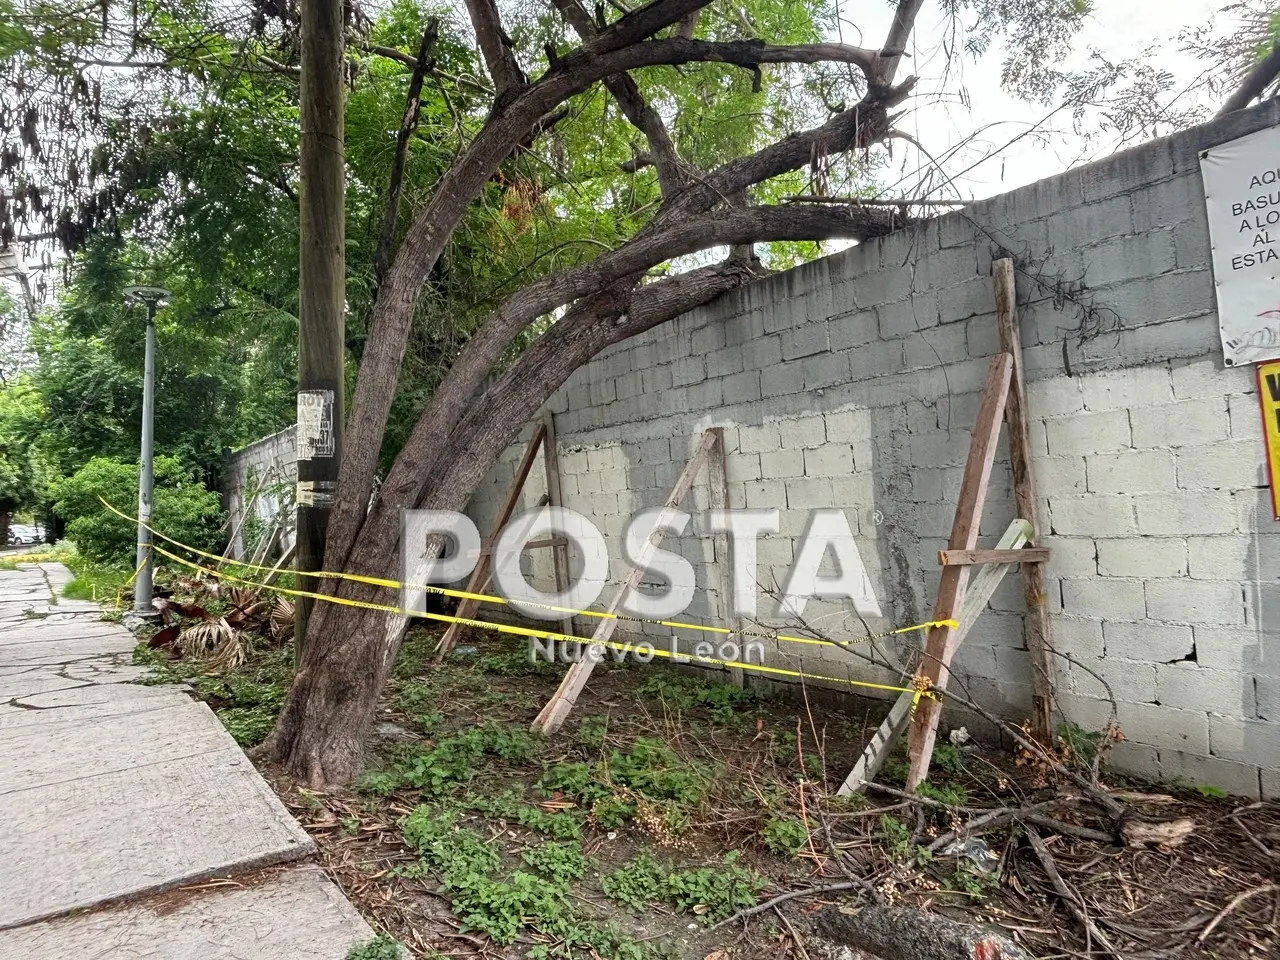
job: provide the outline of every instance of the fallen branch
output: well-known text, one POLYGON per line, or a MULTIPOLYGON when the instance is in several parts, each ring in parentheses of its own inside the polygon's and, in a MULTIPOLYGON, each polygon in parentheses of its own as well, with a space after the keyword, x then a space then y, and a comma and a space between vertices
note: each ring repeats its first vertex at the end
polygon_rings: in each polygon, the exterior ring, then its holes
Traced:
POLYGON ((1232 899, 1206 926, 1197 938, 1197 942, 1203 943, 1220 923, 1224 919, 1242 903, 1254 896, 1270 892, 1280 892, 1280 887, 1273 883, 1266 883, 1241 893, 1232 899))
MULTIPOLYGON (((1085 929, 1087 940, 1097 942, 1108 953, 1119 960, 1123 959, 1117 949, 1087 915, 1074 893, 1063 879, 1058 871, 1051 855, 1034 828, 1029 826, 1026 830, 1027 837, 1046 875, 1060 898, 1085 929)), ((1086 943, 1087 948, 1091 947, 1091 943, 1086 943)))
POLYGON ((909 907, 870 906, 851 912, 829 907, 816 916, 816 926, 823 937, 851 946, 885 960, 972 960, 976 957, 988 960, 1024 960, 1028 955, 1013 942, 984 928, 965 924, 909 907))
POLYGON ((769 910, 782 903, 802 897, 817 896, 854 889, 870 890, 871 885, 865 880, 850 880, 827 885, 797 890, 782 894, 750 908, 746 908, 715 924, 708 929, 716 930, 734 922, 769 910))

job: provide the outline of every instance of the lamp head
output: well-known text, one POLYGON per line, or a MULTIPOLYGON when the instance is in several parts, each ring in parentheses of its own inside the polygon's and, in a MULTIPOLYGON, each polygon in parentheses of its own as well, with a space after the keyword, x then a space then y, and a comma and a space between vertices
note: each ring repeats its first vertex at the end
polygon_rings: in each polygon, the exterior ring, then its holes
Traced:
POLYGON ((163 288, 141 285, 127 286, 123 291, 126 299, 152 306, 159 306, 165 304, 172 295, 171 291, 163 288))

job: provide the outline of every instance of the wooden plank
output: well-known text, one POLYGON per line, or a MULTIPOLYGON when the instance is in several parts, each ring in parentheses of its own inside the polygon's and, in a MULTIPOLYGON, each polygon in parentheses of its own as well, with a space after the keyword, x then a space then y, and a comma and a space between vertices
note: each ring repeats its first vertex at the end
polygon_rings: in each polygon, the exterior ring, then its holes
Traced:
MULTIPOLYGON (((688 491, 716 441, 713 431, 707 430, 667 499, 654 527, 636 559, 636 564, 606 610, 611 613, 617 612, 629 593, 638 587, 646 571, 647 566, 663 537, 662 530, 671 520, 678 506, 688 491)), ((536 733, 549 735, 559 730, 588 680, 595 664, 589 658, 584 658, 571 666, 555 693, 535 719, 531 728, 536 733)), ((609 642, 616 629, 619 620, 610 618, 600 620, 592 636, 592 642, 609 642)))
MULTIPOLYGON (((545 423, 539 423, 525 449, 505 498, 489 534, 488 544, 494 543, 510 519, 546 434, 545 423)), ((466 587, 466 592, 473 593, 480 592, 489 575, 492 546, 483 549, 466 587)), ((459 623, 451 623, 438 642, 435 650, 437 663, 441 662, 456 642, 460 627, 459 623)), ((456 616, 463 618, 472 618, 478 606, 476 601, 465 599, 458 604, 456 616)))
MULTIPOLYGON (((560 471, 558 461, 558 448, 556 438, 553 413, 548 409, 543 409, 542 420, 545 430, 543 442, 543 456, 547 495, 549 504, 556 507, 563 506, 560 471)), ((554 545, 552 558, 556 591, 561 592, 567 589, 571 581, 571 576, 567 543, 563 541, 554 545)), ((566 617, 561 620, 561 632, 570 635, 576 635, 574 618, 566 617)))
POLYGON ((263 580, 263 585, 268 587, 274 584, 280 573, 294 562, 296 555, 296 542, 285 551, 269 573, 263 580))
MULTIPOLYGON (((715 535, 714 544, 717 572, 717 581, 720 600, 720 619, 725 627, 737 633, 742 627, 741 622, 732 614, 733 572, 732 538, 726 532, 715 535)), ((728 511, 728 492, 726 458, 723 428, 711 428, 710 432, 715 433, 715 442, 708 459, 709 506, 711 510, 728 511)), ((745 670, 729 668, 730 682, 739 687, 746 687, 745 670)))
MULTIPOLYGON (((866 781, 874 779, 908 722, 913 695, 903 692, 895 702, 893 707, 874 735, 848 777, 838 791, 838 795, 847 795, 860 790, 866 781)), ((971 630, 1005 575, 1013 569, 1013 564, 995 564, 986 566, 975 575, 967 586, 955 642, 957 648, 971 630)), ((1032 524, 1024 520, 1015 520, 998 543, 998 549, 1011 551, 1030 540, 1033 532, 1032 524)))
POLYGON ((242 504, 240 511, 226 548, 216 565, 216 569, 221 569, 223 563, 229 559, 243 560, 243 543, 241 539, 241 533, 246 523, 249 512, 253 509, 260 494, 267 482, 275 473, 274 467, 268 467, 263 472, 256 487, 248 500, 244 500, 242 489, 240 493, 242 504), (232 556, 239 553, 241 556, 232 556), (241 549, 237 550, 237 544, 241 549))
MULTIPOLYGON (((1039 535, 1041 528, 1029 433, 1029 418, 1017 316, 1013 261, 1006 257, 993 262, 993 276, 1001 350, 1013 358, 1013 368, 1006 412, 1010 444, 1010 455, 1017 515, 1031 522, 1039 535)), ((1026 610, 1024 621, 1025 639, 1033 664, 1033 689, 1032 731, 1038 739, 1048 743, 1052 734, 1052 716, 1054 700, 1054 675, 1045 588, 1045 572, 1042 565, 1030 564, 1023 567, 1021 574, 1026 610)))
POLYGON ((939 550, 939 562, 941 566, 987 564, 1024 563, 1042 563, 1048 561, 1051 552, 1046 548, 1029 548, 1013 550, 996 549, 956 550, 939 550))
MULTIPOLYGON (((975 548, 1011 376, 1012 357, 1002 353, 992 359, 973 433, 948 547, 957 550, 970 550, 975 548)), ((939 703, 925 698, 918 705, 908 736, 910 766, 906 789, 913 790, 926 777, 934 743, 939 715, 939 703)), ((920 671, 939 689, 945 688, 950 660, 954 650, 955 630, 949 627, 934 627, 929 632, 920 671)), ((969 574, 968 565, 943 567, 932 620, 954 619, 961 606, 969 574)))
MULTIPOLYGON (((542 549, 563 546, 567 546, 568 542, 565 538, 553 537, 548 537, 536 540, 531 540, 525 543, 523 547, 524 550, 542 549)), ((482 552, 485 553, 489 552, 496 541, 482 540, 482 552)), ((556 589, 563 589, 559 584, 556 589)))

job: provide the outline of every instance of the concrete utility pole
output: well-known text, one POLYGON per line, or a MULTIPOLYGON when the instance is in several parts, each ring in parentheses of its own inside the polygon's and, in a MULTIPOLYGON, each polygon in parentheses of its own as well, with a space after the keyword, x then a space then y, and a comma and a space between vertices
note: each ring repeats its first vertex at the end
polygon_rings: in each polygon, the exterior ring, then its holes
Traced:
POLYGON ((157 307, 168 300, 172 292, 163 288, 143 286, 129 286, 124 291, 126 299, 145 304, 147 312, 145 347, 143 405, 142 411, 137 540, 137 561, 138 571, 135 581, 135 614, 139 616, 152 616, 155 612, 152 606, 153 584, 152 536, 149 527, 152 517, 155 380, 155 353, 156 347, 154 319, 157 307))
MULTIPOLYGON (((319 580, 303 575, 322 568, 326 527, 335 498, 341 455, 344 411, 345 281, 345 186, 342 0, 301 0, 300 169, 300 271, 299 280, 297 552, 296 563, 301 591, 316 592, 319 580)), ((300 659, 313 600, 298 597, 295 621, 295 658, 300 659)))

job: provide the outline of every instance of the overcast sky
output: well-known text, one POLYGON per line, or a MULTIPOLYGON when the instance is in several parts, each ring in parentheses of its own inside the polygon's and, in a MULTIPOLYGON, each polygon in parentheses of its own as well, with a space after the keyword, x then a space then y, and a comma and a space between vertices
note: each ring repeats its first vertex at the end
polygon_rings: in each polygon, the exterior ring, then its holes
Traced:
MULTIPOLYGON (((1021 101, 1001 91, 999 82, 1004 50, 992 49, 978 61, 965 59, 951 68, 961 70, 962 87, 969 93, 969 106, 954 102, 925 105, 926 96, 912 102, 911 113, 898 124, 916 136, 934 156, 939 156, 977 130, 986 128, 981 140, 943 165, 950 173, 961 169, 1044 120, 1048 109, 1021 101)), ((1083 64, 1091 47, 1116 60, 1132 57, 1151 44, 1167 41, 1158 62, 1184 84, 1202 69, 1197 60, 1177 51, 1176 35, 1183 29, 1207 23, 1229 0, 1096 0, 1097 12, 1077 38, 1075 56, 1069 64, 1083 64)), ((1096 145, 1088 151, 1071 131, 1070 119, 1064 112, 1051 120, 1043 129, 1059 131, 1048 139, 1025 138, 974 169, 956 182, 962 196, 978 198, 998 194, 1061 171, 1077 163, 1113 151, 1114 143, 1096 145)), ((943 88, 945 22, 938 3, 927 3, 916 26, 912 59, 900 67, 900 77, 913 73, 921 77, 919 91, 937 91, 943 88)), ((883 42, 893 10, 884 2, 844 0, 844 41, 877 47, 883 42)), ((894 171, 900 176, 919 167, 921 161, 916 150, 895 148, 894 171)), ((958 90, 953 74, 945 88, 958 90)))

